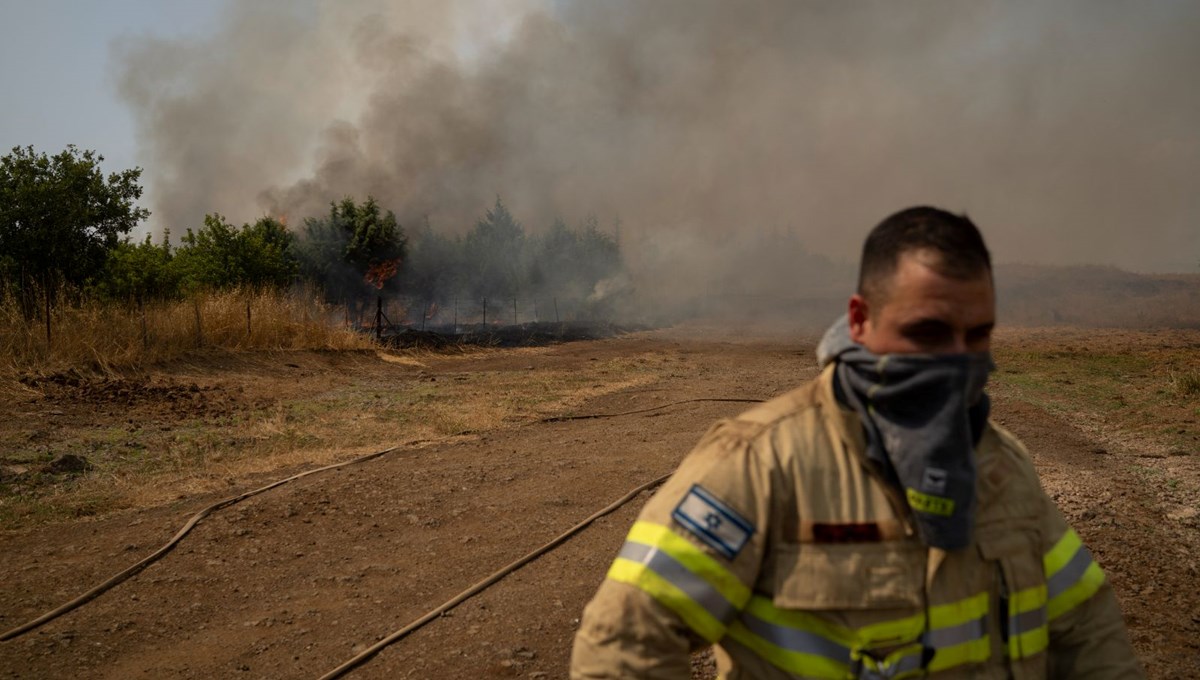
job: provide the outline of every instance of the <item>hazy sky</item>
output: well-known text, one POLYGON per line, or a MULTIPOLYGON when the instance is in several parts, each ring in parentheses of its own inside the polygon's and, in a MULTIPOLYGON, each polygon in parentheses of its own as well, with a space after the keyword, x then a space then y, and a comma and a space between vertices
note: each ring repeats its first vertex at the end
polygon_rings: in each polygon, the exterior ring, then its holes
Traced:
POLYGON ((69 144, 98 151, 105 156, 107 169, 117 170, 137 165, 135 131, 127 105, 117 99, 110 49, 117 39, 149 35, 177 38, 210 34, 216 29, 219 9, 224 3, 217 0, 0 0, 0 129, 0 149, 5 154, 14 146, 33 145, 37 150, 55 154, 69 144))
POLYGON ((302 218, 336 197, 374 193, 410 221, 426 214, 436 228, 461 232, 499 193, 534 230, 555 216, 621 215, 631 234, 652 234, 662 259, 702 262, 701 271, 726 259, 728 249, 711 247, 733 232, 792 230, 816 253, 851 261, 866 229, 888 212, 921 201, 968 212, 980 222, 1000 262, 1113 264, 1138 271, 1196 271, 1200 252, 1200 3, 1187 0, 942 1, 812 3, 798 0, 114 0, 0 0, 0 150, 28 144, 51 153, 70 143, 104 153, 112 170, 141 164, 153 228, 194 226, 210 210, 244 222, 270 211, 302 218))

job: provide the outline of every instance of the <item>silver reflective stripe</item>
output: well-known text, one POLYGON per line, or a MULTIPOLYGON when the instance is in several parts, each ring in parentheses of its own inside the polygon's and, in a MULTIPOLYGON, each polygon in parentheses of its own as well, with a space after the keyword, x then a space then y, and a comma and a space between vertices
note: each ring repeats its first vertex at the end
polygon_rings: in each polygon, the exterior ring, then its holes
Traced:
POLYGON ((969 621, 953 626, 933 629, 925 633, 923 637, 925 644, 936 649, 944 648, 973 641, 985 637, 986 631, 987 614, 978 619, 969 621))
POLYGON ((718 591, 671 556, 655 547, 627 540, 619 553, 618 557, 642 564, 683 591, 687 596, 702 607, 717 620, 726 624, 734 619, 738 610, 718 591))
POLYGON ((849 664, 851 660, 849 649, 835 642, 817 634, 784 626, 779 626, 765 621, 744 610, 739 621, 753 633, 776 646, 790 651, 817 655, 840 663, 849 664))
POLYGON ((1017 615, 1010 616, 1009 621, 1009 627, 1010 635, 1016 635, 1035 630, 1046 625, 1047 621, 1046 611, 1045 607, 1039 607, 1033 610, 1027 611, 1017 615))
POLYGON ((1064 592, 1081 578, 1092 563, 1092 557, 1086 547, 1081 545, 1069 562, 1065 565, 1047 581, 1047 595, 1050 600, 1064 592))

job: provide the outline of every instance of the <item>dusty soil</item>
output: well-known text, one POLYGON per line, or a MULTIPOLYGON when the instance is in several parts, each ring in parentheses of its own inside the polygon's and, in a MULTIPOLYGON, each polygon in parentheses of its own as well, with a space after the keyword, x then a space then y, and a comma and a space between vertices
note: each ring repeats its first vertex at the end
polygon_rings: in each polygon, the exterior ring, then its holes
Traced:
MULTIPOLYGON (((735 403, 699 402, 618 418, 541 422, 545 408, 486 430, 414 441, 375 461, 308 477, 220 511, 200 524, 173 552, 137 576, 76 611, 0 646, 0 676, 26 678, 230 677, 315 678, 640 484, 672 470, 713 420, 745 408, 735 403)), ((1107 570, 1122 602, 1136 646, 1154 679, 1200 676, 1200 540, 1194 504, 1200 453, 1127 438, 1117 443, 1096 423, 1033 403, 998 376, 995 414, 1033 450, 1046 485, 1107 570)), ((646 495, 642 496, 562 546, 379 654, 350 677, 477 678, 564 678, 570 643, 581 609, 597 586, 646 495)), ((421 365, 387 362, 388 381, 454 379, 475 371, 512 372, 515 391, 542 371, 583 370, 594 363, 638 354, 670 367, 626 388, 567 407, 574 413, 617 413, 697 398, 768 398, 814 376, 811 339, 717 337, 699 341, 668 330, 557 346, 533 353, 517 350, 421 360, 421 365)), ((176 494, 175 501, 0 532, 4 577, 0 593, 0 629, 6 630, 58 605, 157 548, 195 511, 216 500, 312 466, 298 465, 229 478, 224 492, 176 494)), ((54 442, 63 436, 55 418, 80 428, 90 418, 101 425, 171 428, 196 418, 236 418, 242 410, 262 409, 290 394, 339 389, 330 375, 379 374, 382 359, 298 356, 289 367, 242 366, 243 389, 164 372, 146 378, 158 391, 145 398, 125 384, 40 386, 54 394, 56 417, 28 402, 5 413, 0 432, 10 442, 24 437, 54 442)), ((395 444, 381 435, 375 449, 395 444)))

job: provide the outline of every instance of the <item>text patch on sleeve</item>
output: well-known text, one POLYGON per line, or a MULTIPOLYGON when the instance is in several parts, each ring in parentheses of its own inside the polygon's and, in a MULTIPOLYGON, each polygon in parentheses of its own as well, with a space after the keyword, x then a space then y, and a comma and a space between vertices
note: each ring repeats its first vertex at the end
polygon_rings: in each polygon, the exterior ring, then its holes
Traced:
POLYGON ((672 515, 673 519, 713 549, 728 559, 733 559, 741 550, 754 532, 754 526, 734 510, 696 483, 675 509, 672 515))

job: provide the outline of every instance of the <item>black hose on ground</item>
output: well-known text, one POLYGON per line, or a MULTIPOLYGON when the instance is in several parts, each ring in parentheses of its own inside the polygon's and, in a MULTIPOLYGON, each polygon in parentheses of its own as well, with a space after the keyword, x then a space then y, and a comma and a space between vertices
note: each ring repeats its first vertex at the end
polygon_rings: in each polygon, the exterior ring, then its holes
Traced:
POLYGON ((192 516, 170 541, 148 556, 79 596, 55 609, 42 615, 37 618, 0 635, 0 641, 7 641, 30 631, 83 605, 135 575, 148 566, 164 556, 203 519, 213 512, 274 488, 309 475, 374 459, 396 450, 398 446, 365 455, 351 460, 306 471, 253 490, 220 501, 206 507, 192 516))
POLYGON ((739 403, 764 403, 765 399, 745 398, 693 398, 645 408, 615 413, 556 416, 544 418, 539 421, 545 423, 590 419, 610 418, 651 412, 689 403, 708 402, 739 403))
MULTIPOLYGON (((20 626, 0 634, 0 642, 11 640, 43 625, 85 604, 132 577, 170 552, 197 524, 211 513, 292 481, 314 474, 371 460, 395 451, 399 447, 392 447, 350 460, 306 471, 209 505, 193 515, 169 541, 153 553, 70 601, 20 626)), ((638 487, 613 503, 584 520, 542 547, 510 564, 452 599, 396 632, 324 676, 322 680, 337 678, 366 661, 385 647, 402 638, 538 557, 559 545, 599 518, 614 511, 640 493, 665 481, 670 473, 638 487)), ((761 403, 764 399, 732 398, 693 398, 641 409, 617 413, 558 416, 541 419, 544 423, 588 419, 609 418, 651 412, 689 403, 706 402, 761 403)))
POLYGON ((642 492, 661 484, 669 478, 672 472, 638 486, 613 503, 598 511, 542 546, 506 566, 395 632, 321 677, 320 680, 333 680, 342 676, 367 661, 388 646, 399 640, 494 584, 513 572, 561 544, 588 526, 596 520, 616 510, 642 492))
MULTIPOLYGON (((542 546, 506 566, 468 588, 446 602, 399 629, 323 676, 318 680, 336 680, 369 660, 385 648, 410 634, 544 554, 557 547, 598 519, 616 510, 641 493, 665 482, 671 476, 672 472, 640 485, 609 505, 590 516, 542 546)), ((642 409, 615 413, 546 417, 538 421, 545 423, 587 419, 610 418, 651 412, 683 404, 701 402, 762 403, 764 399, 738 398, 694 398, 642 409)))

